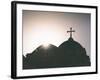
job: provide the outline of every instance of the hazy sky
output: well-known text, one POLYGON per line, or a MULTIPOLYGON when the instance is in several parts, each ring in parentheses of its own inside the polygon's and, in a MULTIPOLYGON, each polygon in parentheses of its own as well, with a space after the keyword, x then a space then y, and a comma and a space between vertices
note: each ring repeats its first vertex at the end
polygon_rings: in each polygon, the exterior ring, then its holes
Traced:
POLYGON ((23 54, 26 55, 27 53, 31 53, 33 51, 42 44, 44 44, 48 43, 52 44, 56 46, 58 46, 68 39, 70 36, 70 34, 66 32, 71 29, 69 28, 72 27, 75 32, 73 34, 73 39, 78 42, 86 49, 87 55, 90 55, 90 33, 91 27, 90 23, 91 23, 90 21, 91 15, 86 13, 77 13, 61 12, 50 12, 52 11, 48 12, 44 11, 23 10, 22 21, 23 21, 22 26, 23 24, 23 54))

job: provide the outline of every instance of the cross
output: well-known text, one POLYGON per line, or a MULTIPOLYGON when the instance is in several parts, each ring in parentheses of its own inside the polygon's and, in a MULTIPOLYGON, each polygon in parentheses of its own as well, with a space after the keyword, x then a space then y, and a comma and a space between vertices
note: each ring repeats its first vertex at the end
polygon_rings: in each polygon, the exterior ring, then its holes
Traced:
POLYGON ((72 26, 70 29, 71 30, 66 32, 69 33, 70 32, 70 36, 72 39, 72 32, 75 32, 75 30, 72 30, 72 26))

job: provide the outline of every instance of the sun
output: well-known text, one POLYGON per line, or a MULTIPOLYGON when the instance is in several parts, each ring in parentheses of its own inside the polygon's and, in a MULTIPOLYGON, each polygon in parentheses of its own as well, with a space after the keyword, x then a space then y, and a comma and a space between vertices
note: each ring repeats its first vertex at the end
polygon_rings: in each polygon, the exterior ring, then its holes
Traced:
POLYGON ((50 44, 48 43, 44 43, 43 46, 44 48, 48 48, 50 44))

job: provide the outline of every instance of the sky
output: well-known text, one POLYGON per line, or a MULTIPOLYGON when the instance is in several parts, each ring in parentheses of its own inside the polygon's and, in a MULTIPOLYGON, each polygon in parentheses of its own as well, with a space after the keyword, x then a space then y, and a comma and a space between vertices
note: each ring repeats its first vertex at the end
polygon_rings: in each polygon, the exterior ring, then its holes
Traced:
POLYGON ((91 30, 91 26, 90 23, 91 25, 90 19, 91 21, 91 15, 88 13, 77 13, 65 12, 61 12, 45 11, 41 11, 27 10, 23 10, 22 15, 22 19, 23 35, 23 55, 25 55, 32 52, 38 47, 41 45, 53 44, 54 45, 58 47, 60 45, 65 41, 67 41, 70 36, 70 34, 66 32, 70 30, 70 26, 74 30, 76 31, 72 34, 73 39, 81 44, 86 50, 88 56, 90 56, 90 48, 91 44, 90 39, 91 39, 90 35, 91 30))

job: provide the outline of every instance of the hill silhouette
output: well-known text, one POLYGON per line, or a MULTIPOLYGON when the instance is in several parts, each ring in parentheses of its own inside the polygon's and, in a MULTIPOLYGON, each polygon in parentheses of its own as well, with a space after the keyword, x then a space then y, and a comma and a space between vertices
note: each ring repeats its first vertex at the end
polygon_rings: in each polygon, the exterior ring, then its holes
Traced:
POLYGON ((55 46, 51 44, 49 44, 49 46, 47 48, 42 45, 40 45, 37 49, 36 47, 36 51, 35 49, 31 54, 27 54, 27 55, 26 59, 23 55, 23 68, 27 69, 28 67, 28 69, 37 68, 51 67, 53 67, 54 66, 56 61, 57 55, 57 49, 59 49, 55 46))
POLYGON ((48 44, 50 45, 46 48, 42 45, 41 45, 35 50, 31 53, 26 55, 26 57, 23 56, 23 69, 28 69, 43 68, 47 68, 62 67, 68 67, 83 66, 90 66, 90 61, 89 56, 86 55, 86 51, 85 48, 82 47, 78 42, 74 41, 72 37, 71 36, 68 40, 68 41, 63 42, 59 47, 57 47, 51 44, 48 44))

